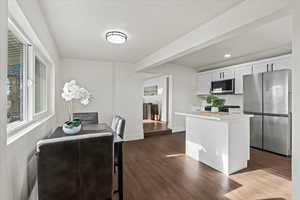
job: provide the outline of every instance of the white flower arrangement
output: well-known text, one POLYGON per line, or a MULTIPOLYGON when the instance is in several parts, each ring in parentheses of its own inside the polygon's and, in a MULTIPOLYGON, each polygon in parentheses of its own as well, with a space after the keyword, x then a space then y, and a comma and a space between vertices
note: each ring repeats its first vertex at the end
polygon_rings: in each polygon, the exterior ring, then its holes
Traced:
POLYGON ((71 80, 70 82, 66 82, 64 85, 63 92, 61 95, 62 97, 66 102, 68 106, 68 110, 70 119, 70 121, 73 121, 73 102, 74 100, 78 100, 81 104, 85 106, 89 104, 90 100, 92 97, 88 90, 77 85, 75 80, 71 80))

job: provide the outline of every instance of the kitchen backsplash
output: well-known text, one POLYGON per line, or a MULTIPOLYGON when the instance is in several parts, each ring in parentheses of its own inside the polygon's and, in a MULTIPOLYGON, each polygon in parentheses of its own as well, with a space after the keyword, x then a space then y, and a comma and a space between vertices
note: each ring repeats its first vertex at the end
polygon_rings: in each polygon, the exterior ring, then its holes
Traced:
MULTIPOLYGON (((243 111, 243 95, 219 95, 217 96, 226 100, 225 105, 241 106, 239 107, 241 107, 241 111, 243 111)), ((193 105, 193 106, 197 107, 201 106, 205 106, 208 105, 204 99, 200 97, 198 97, 199 101, 199 104, 193 105)))

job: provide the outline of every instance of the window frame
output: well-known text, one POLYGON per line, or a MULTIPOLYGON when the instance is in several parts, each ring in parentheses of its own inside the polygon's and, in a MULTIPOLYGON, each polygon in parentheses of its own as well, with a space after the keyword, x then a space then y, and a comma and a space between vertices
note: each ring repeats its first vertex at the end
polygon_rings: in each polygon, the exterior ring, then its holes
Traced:
POLYGON ((32 97, 33 105, 32 103, 33 107, 32 109, 33 115, 33 119, 38 119, 42 117, 43 116, 48 113, 48 80, 48 76, 47 76, 49 72, 48 68, 48 63, 43 57, 41 53, 37 50, 35 50, 34 53, 33 58, 33 62, 34 64, 32 65, 33 69, 32 74, 33 75, 32 82, 32 89, 33 93, 32 97), (47 98, 46 96, 46 103, 45 101, 46 106, 45 110, 42 111, 37 113, 35 111, 35 76, 36 58, 45 66, 46 80, 45 79, 46 84, 45 86, 47 98))
MULTIPOLYGON (((13 20, 8 16, 8 30, 12 32, 24 45, 23 70, 23 119, 22 121, 18 121, 7 123, 7 135, 8 139, 14 136, 19 133, 18 132, 36 122, 42 120, 47 117, 48 117, 49 113, 48 98, 46 99, 46 110, 42 111, 38 113, 35 113, 35 69, 35 59, 36 57, 45 65, 46 69, 46 93, 48 97, 49 93, 48 84, 50 73, 49 69, 50 65, 44 57, 37 47, 33 46, 29 39, 25 35, 13 20)), ((7 102, 7 95, 6 100, 7 102)))
MULTIPOLYGON (((22 114, 23 120, 21 121, 16 121, 11 123, 7 123, 7 127, 8 133, 22 126, 27 123, 28 123, 28 106, 25 105, 28 105, 28 77, 28 68, 29 48, 31 45, 29 41, 14 23, 9 19, 8 20, 8 30, 12 32, 17 39, 24 44, 23 64, 23 84, 22 82, 23 88, 23 101, 22 114)), ((6 96, 6 100, 7 102, 7 98, 6 96)))

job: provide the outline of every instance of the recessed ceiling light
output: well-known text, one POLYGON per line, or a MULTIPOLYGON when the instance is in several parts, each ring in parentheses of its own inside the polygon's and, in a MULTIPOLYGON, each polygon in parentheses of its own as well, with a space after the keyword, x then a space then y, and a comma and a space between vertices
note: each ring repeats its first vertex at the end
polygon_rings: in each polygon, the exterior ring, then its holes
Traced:
POLYGON ((116 44, 122 44, 126 42, 127 40, 127 36, 126 34, 119 31, 109 31, 111 32, 107 32, 106 35, 106 40, 111 43, 116 44))
POLYGON ((224 58, 230 58, 232 55, 228 53, 224 55, 224 58))

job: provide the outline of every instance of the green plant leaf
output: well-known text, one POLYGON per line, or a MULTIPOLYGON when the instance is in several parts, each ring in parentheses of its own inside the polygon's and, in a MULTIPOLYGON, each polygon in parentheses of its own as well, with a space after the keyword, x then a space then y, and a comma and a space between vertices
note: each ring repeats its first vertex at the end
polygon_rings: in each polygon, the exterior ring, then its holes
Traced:
POLYGON ((225 103, 225 99, 222 99, 216 96, 210 95, 211 96, 207 96, 206 99, 206 100, 208 104, 212 104, 213 107, 223 107, 225 103))
POLYGON ((207 103, 211 104, 212 103, 217 99, 218 99, 218 97, 211 95, 209 97, 208 95, 206 99, 207 103))

